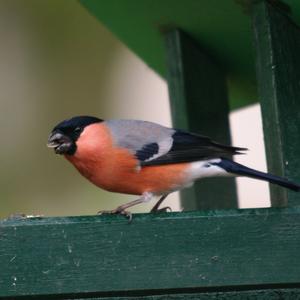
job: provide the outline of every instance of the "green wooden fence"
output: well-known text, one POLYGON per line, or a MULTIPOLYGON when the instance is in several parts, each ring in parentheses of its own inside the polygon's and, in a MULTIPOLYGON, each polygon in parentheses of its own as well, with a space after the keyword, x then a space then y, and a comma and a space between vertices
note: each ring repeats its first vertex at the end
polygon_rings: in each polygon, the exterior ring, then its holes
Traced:
MULTIPOLYGON (((136 214, 131 225, 121 216, 105 216, 17 219, 0 222, 0 299, 205 299, 300 299, 300 220, 299 195, 272 189, 273 206, 290 206, 285 208, 255 209, 241 210, 235 209, 153 214, 136 214)), ((300 85, 300 31, 279 9, 265 2, 256 2, 252 9, 253 19, 254 41, 257 55, 257 77, 263 115, 269 169, 300 182, 300 116, 300 85)), ((169 33, 166 38, 169 72, 169 83, 173 115, 176 123, 194 130, 205 128, 210 135, 222 135, 225 141, 229 141, 227 114, 228 108, 224 77, 211 58, 184 34, 177 30, 169 33), (210 113, 219 106, 215 118, 223 130, 210 129, 211 118, 199 120, 204 111, 210 113), (202 105, 196 98, 212 99, 211 106, 202 105), (198 65, 205 65, 210 77, 205 78, 198 65), (195 71, 192 67, 195 58, 197 66, 195 71)), ((234 207, 236 202, 233 184, 228 185, 232 198, 228 197, 224 183, 220 182, 220 188, 214 186, 202 191, 197 187, 190 194, 189 208, 234 207)))

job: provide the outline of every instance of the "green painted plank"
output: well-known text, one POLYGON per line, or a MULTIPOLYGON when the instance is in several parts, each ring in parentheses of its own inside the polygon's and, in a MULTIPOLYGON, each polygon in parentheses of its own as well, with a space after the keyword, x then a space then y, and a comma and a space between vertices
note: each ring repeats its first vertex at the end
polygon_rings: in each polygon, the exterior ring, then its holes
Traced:
MULTIPOLYGON (((182 293, 161 295, 157 295, 133 297, 127 297, 124 299, 131 300, 141 299, 148 300, 179 300, 183 299, 192 300, 223 300, 227 299, 234 300, 287 300, 296 300, 300 299, 300 291, 299 287, 294 289, 280 289, 260 290, 240 291, 218 292, 207 292, 199 293, 201 292, 193 293, 182 293)), ((125 297, 104 297, 96 298, 81 298, 80 300, 86 299, 87 300, 95 300, 99 299, 104 300, 108 299, 115 300, 121 300, 125 297)))
MULTIPOLYGON (((253 23, 255 38, 255 45, 257 53, 257 71, 258 83, 262 113, 268 168, 270 172, 276 174, 287 177, 297 182, 300 182, 300 97, 300 87, 299 83, 300 75, 300 30, 295 24, 291 22, 287 16, 265 2, 262 2, 253 7, 253 23)), ((299 205, 300 198, 299 194, 272 186, 271 190, 272 206, 279 206, 292 205, 299 205)))
MULTIPOLYGON (((229 107, 227 93, 225 76, 222 72, 208 55, 202 51, 195 41, 186 34, 179 30, 175 29, 165 33, 166 56, 168 73, 167 77, 168 81, 173 125, 177 128, 183 129, 209 136, 215 140, 226 144, 231 144, 228 114, 229 116, 229 107)), ((191 188, 182 191, 183 207, 187 210, 201 209, 232 208, 237 207, 237 199, 235 186, 235 182, 233 178, 213 178, 215 179, 202 180, 196 184, 191 188), (215 197, 215 190, 218 190, 218 197, 215 197)))
POLYGON ((12 297, 34 295, 79 295, 87 297, 91 293, 95 296, 103 296, 108 293, 112 296, 127 292, 139 292, 147 296, 151 291, 166 291, 182 289, 197 289, 230 287, 235 290, 249 285, 258 289, 268 285, 283 286, 300 283, 300 208, 278 209, 237 210, 154 214, 136 214, 131 225, 123 216, 96 216, 34 219, 28 220, 8 220, 0 223, 0 297, 12 297))

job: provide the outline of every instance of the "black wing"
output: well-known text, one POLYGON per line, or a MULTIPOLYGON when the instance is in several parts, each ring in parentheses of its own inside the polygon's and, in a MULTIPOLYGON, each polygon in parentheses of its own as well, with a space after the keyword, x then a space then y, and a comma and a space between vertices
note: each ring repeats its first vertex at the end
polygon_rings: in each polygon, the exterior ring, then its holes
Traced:
MULTIPOLYGON (((223 157, 230 157, 236 154, 243 154, 239 151, 246 151, 248 148, 243 148, 228 146, 216 143, 207 137, 178 130, 172 135, 173 143, 171 149, 166 153, 153 159, 148 159, 141 161, 141 166, 148 166, 177 163, 190 162, 208 159, 223 157)), ((150 150, 145 147, 146 153, 150 150)))

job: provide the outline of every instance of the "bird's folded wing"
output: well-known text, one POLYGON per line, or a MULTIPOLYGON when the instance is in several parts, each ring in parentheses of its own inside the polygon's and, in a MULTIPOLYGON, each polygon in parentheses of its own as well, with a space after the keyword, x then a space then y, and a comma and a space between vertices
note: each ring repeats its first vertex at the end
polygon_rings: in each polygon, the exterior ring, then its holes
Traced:
MULTIPOLYGON (((164 153, 160 156, 148 159, 141 161, 141 166, 146 166, 166 164, 189 162, 197 161, 206 159, 210 159, 222 157, 229 157, 236 154, 242 154, 241 150, 242 151, 248 150, 246 148, 242 148, 223 145, 214 142, 207 137, 199 135, 187 133, 187 132, 177 130, 172 137, 173 142, 170 150, 164 153)), ((145 151, 150 150, 146 147, 144 147, 145 151)))
POLYGON ((206 159, 224 157, 229 157, 235 154, 239 154, 243 151, 248 149, 222 145, 214 142, 207 137, 169 128, 149 122, 134 120, 111 120, 106 122, 111 131, 114 140, 117 146, 127 149, 134 154, 142 166, 148 166, 166 164, 170 164, 186 162, 191 162, 206 159))

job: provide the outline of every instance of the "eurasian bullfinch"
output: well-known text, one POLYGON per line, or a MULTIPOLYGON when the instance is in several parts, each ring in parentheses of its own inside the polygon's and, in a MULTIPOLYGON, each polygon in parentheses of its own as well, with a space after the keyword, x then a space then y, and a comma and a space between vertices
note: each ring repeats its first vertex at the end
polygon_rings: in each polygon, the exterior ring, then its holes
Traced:
POLYGON ((120 206, 108 213, 131 215, 126 209, 137 204, 148 201, 155 196, 162 197, 151 211, 156 211, 168 194, 192 185, 195 181, 205 177, 224 176, 246 176, 267 181, 295 191, 300 191, 300 185, 283 178, 251 169, 235 162, 230 159, 231 155, 240 154, 247 149, 218 144, 205 136, 165 127, 151 122, 135 120, 110 120, 104 121, 95 117, 87 116, 79 116, 63 121, 54 127, 48 140, 48 147, 54 148, 55 153, 64 155, 66 159, 70 161, 81 174, 97 186, 109 191, 128 194, 139 195, 138 199, 120 206))

